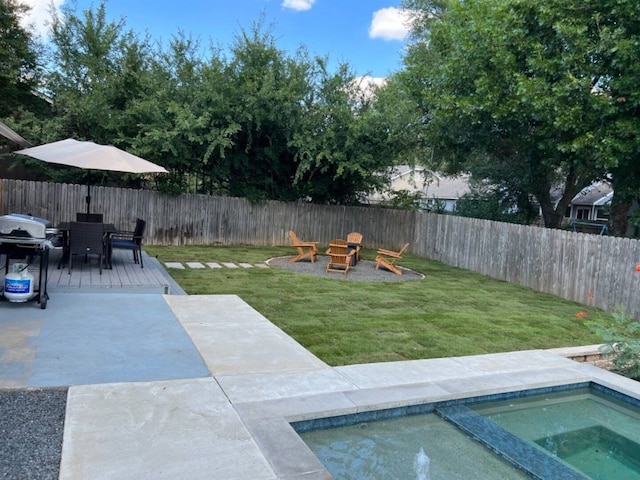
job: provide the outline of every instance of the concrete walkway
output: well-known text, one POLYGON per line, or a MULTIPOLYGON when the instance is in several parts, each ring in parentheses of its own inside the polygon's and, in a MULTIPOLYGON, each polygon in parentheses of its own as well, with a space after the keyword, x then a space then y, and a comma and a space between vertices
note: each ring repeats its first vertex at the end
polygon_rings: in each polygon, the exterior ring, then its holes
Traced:
POLYGON ((0 304, 0 387, 9 388, 69 385, 60 474, 60 479, 136 479, 311 480, 332 478, 289 425, 294 421, 484 394, 594 380, 640 398, 638 383, 586 364, 580 364, 553 353, 539 350, 478 356, 348 366, 332 368, 315 357, 237 296, 135 295, 62 292, 44 311, 26 305, 0 304))

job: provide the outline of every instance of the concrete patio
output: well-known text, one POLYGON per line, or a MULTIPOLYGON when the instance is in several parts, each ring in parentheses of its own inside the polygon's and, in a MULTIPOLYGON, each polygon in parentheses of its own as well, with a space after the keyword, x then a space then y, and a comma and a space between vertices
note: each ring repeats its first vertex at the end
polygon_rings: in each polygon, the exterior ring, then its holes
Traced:
POLYGON ((166 295, 164 288, 76 287, 50 285, 50 300, 45 311, 33 304, 0 303, 0 390, 45 387, 68 387, 59 479, 163 479, 312 480, 332 478, 289 425, 294 421, 484 394, 514 391, 593 380, 640 399, 639 384, 588 364, 575 362, 555 352, 540 350, 465 357, 333 367, 326 365, 235 295, 187 296, 173 284, 166 295))

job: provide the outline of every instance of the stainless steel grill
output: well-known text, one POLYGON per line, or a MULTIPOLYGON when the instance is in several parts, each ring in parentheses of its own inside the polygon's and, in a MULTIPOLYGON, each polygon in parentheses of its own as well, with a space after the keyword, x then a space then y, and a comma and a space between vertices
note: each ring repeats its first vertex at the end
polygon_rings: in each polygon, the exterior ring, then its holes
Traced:
MULTIPOLYGON (((49 229, 49 220, 22 214, 8 214, 0 217, 0 258, 5 255, 5 278, 9 272, 9 266, 12 259, 28 259, 30 263, 35 257, 39 258, 39 266, 38 287, 34 291, 34 295, 30 300, 36 300, 40 305, 41 309, 45 309, 48 300, 47 285, 49 254, 49 249, 52 245, 52 239, 55 234, 55 229, 49 229)), ((5 298, 3 288, 3 298, 5 298)))

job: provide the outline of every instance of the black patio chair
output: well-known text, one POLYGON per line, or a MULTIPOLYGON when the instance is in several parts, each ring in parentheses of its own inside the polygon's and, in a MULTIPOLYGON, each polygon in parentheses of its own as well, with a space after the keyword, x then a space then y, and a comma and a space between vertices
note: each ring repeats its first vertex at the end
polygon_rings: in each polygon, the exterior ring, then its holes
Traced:
POLYGON ((110 252, 109 257, 111 257, 112 251, 115 249, 120 249, 131 250, 133 254, 134 263, 140 263, 142 269, 143 267, 142 252, 142 244, 146 225, 146 221, 137 218, 135 228, 133 232, 123 231, 115 232, 110 235, 110 252))
POLYGON ((102 274, 102 268, 105 251, 104 234, 103 224, 90 222, 70 222, 69 229, 69 256, 68 273, 71 274, 74 255, 85 255, 85 262, 89 256, 94 255, 98 256, 99 260, 100 274, 102 274))
POLYGON ((77 214, 76 212, 76 222, 80 222, 103 223, 103 214, 101 213, 82 213, 78 212, 77 214))

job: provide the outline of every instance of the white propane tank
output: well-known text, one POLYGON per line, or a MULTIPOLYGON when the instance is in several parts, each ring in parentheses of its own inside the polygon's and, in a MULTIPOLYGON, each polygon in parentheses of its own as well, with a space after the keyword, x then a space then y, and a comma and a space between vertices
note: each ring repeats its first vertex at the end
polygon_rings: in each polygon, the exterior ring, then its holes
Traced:
POLYGON ((33 290, 34 277, 29 273, 27 264, 19 263, 15 263, 13 266, 13 271, 5 276, 4 295, 6 299, 12 302, 25 302, 34 297, 33 290))

